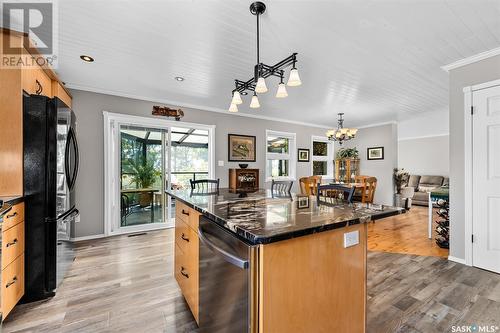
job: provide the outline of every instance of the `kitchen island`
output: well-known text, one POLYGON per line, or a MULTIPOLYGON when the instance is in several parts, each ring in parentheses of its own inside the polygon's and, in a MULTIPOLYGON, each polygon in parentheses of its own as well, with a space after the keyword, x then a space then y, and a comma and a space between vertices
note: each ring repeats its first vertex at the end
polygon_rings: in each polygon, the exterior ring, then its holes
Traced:
POLYGON ((221 189, 218 193, 210 194, 192 192, 188 190, 167 191, 176 201, 175 263, 174 274, 201 331, 254 332, 365 332, 366 320, 366 269, 367 233, 366 222, 402 213, 402 208, 361 204, 351 204, 333 199, 288 195, 273 198, 270 191, 260 190, 250 193, 221 189))

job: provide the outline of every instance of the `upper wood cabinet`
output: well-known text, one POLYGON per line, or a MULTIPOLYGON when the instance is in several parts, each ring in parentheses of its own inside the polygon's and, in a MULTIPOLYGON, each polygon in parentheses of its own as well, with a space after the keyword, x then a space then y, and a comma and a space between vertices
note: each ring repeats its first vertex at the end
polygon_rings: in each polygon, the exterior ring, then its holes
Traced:
MULTIPOLYGON (((0 66, 0 117, 2 121, 0 133, 0 142, 6 143, 0 146, 0 190, 0 195, 4 196, 23 195, 23 91, 29 94, 36 94, 51 97, 56 96, 71 108, 71 95, 61 84, 59 79, 51 68, 43 67, 17 67, 7 68, 0 66)), ((30 56, 25 46, 27 38, 21 33, 0 28, 0 54, 4 55, 3 45, 16 45, 20 56, 30 56)), ((39 56, 37 53, 32 56, 39 56)), ((14 58, 18 55, 16 52, 14 58)))

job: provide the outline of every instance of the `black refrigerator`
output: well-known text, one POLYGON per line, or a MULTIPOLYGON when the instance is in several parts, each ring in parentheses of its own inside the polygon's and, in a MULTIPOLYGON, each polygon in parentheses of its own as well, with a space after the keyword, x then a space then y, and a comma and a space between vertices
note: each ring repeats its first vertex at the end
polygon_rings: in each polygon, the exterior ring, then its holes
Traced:
POLYGON ((75 220, 80 218, 75 202, 75 184, 78 173, 79 157, 76 133, 76 119, 72 110, 59 99, 42 96, 24 94, 23 99, 24 193, 25 211, 25 294, 22 302, 31 302, 53 296, 57 287, 61 281, 74 258, 71 241, 75 220))

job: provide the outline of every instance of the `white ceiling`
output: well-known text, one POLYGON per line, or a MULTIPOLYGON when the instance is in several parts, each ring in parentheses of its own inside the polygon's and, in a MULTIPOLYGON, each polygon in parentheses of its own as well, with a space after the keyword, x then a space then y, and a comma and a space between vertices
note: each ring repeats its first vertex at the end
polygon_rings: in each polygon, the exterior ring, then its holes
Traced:
MULTIPOLYGON (((250 95, 245 97, 239 112, 323 125, 335 125, 337 112, 345 112, 346 126, 358 126, 409 118, 423 113, 446 110, 448 103, 448 74, 439 67, 500 46, 500 1, 462 0, 282 1, 266 1, 267 11, 261 18, 261 60, 270 65, 298 51, 298 66, 303 86, 288 88, 289 98, 275 99, 276 77, 268 80, 269 93, 260 96, 261 109, 248 109, 250 95)), ((251 1, 211 1, 203 0, 181 1, 105 1, 59 0, 59 74, 68 87, 131 96, 183 106, 195 106, 209 110, 227 110, 235 78, 246 80, 251 77, 256 60, 255 17, 247 10, 251 1), (95 57, 95 63, 84 63, 79 58, 83 53, 95 57), (185 82, 174 81, 175 76, 185 76, 185 82)))

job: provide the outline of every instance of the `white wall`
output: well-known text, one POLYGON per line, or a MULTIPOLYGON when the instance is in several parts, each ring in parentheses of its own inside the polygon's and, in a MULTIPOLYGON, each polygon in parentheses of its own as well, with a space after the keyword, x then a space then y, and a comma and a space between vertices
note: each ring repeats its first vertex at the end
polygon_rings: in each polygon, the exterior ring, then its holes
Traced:
MULTIPOLYGON (((360 174, 363 175, 375 176, 377 179, 377 188, 375 193, 374 202, 389 205, 393 205, 394 198, 393 169, 397 167, 398 156, 397 143, 397 134, 398 130, 396 124, 389 124, 380 126, 360 128, 356 138, 343 144, 343 147, 351 148, 355 147, 359 150, 360 166, 360 174), (384 160, 367 160, 367 147, 384 147, 384 160)), ((340 146, 336 145, 336 150, 340 146)))
POLYGON ((398 121, 398 140, 407 139, 412 139, 428 137, 440 136, 449 134, 449 110, 439 110, 435 112, 426 112, 416 117, 404 120, 398 121))
POLYGON ((421 175, 436 175, 449 176, 449 135, 436 136, 410 139, 398 139, 398 167, 403 168, 412 174, 421 175))

